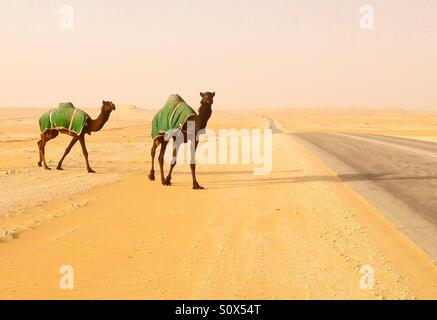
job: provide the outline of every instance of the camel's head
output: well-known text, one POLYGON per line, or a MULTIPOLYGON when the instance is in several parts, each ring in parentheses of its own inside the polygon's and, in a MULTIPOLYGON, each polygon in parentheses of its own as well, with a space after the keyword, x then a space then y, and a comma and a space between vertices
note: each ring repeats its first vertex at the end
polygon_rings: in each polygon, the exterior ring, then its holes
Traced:
POLYGON ((211 93, 212 92, 208 92, 202 93, 201 91, 200 95, 202 98, 202 99, 201 103, 204 104, 212 105, 213 104, 213 100, 215 96, 215 92, 211 93))
POLYGON ((104 111, 110 113, 116 109, 115 104, 113 102, 107 101, 103 101, 102 107, 102 111, 104 111))

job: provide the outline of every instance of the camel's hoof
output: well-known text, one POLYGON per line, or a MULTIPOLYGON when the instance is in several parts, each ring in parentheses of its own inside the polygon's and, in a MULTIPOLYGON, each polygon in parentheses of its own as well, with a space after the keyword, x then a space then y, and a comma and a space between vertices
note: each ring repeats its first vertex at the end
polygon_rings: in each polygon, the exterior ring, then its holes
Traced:
POLYGON ((47 167, 43 168, 46 170, 50 170, 48 171, 53 170, 51 168, 47 167))
POLYGON ((59 166, 56 168, 58 171, 63 171, 63 168, 59 166))
POLYGON ((153 174, 149 174, 148 177, 150 181, 155 181, 155 175, 153 174))
POLYGON ((205 189, 201 186, 197 184, 198 185, 194 185, 193 188, 195 190, 203 190, 205 189))
POLYGON ((167 186, 171 186, 171 178, 169 179, 168 177, 165 182, 166 187, 167 186))
POLYGON ((38 162, 38 166, 41 167, 42 167, 42 163, 40 162, 38 162))
POLYGON ((94 170, 90 169, 88 169, 88 173, 96 173, 94 170))

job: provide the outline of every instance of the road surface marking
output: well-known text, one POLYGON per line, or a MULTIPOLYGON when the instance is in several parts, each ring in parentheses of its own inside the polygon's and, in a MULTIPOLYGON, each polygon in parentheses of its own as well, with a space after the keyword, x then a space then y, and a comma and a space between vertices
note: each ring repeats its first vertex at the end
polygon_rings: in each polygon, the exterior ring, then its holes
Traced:
POLYGON ((437 154, 430 152, 419 150, 419 149, 402 146, 398 144, 385 142, 369 138, 365 138, 365 137, 351 135, 347 134, 333 133, 334 135, 343 136, 349 137, 357 140, 368 141, 375 143, 381 144, 382 145, 394 147, 399 149, 404 150, 418 154, 431 157, 433 158, 437 158, 437 154))

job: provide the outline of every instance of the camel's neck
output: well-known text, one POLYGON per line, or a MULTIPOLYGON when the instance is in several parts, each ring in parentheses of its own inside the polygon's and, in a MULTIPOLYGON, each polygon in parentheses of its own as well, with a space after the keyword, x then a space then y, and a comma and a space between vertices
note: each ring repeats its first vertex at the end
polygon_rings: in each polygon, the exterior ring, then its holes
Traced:
POLYGON ((95 132, 96 131, 100 131, 108 120, 110 115, 110 113, 102 110, 100 114, 97 119, 92 119, 91 122, 91 131, 95 132))
POLYGON ((207 125, 209 119, 210 119, 212 112, 211 108, 211 104, 207 104, 203 102, 201 102, 201 105, 199 109, 198 114, 196 118, 196 129, 201 130, 205 129, 207 125))

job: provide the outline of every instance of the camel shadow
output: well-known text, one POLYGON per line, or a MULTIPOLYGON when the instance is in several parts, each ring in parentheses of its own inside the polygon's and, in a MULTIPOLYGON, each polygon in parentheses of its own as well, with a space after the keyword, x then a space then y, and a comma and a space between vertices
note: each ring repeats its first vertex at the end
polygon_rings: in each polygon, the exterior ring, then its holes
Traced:
POLYGON ((311 175, 288 177, 268 178, 263 176, 247 179, 212 180, 209 181, 205 180, 205 184, 209 184, 208 189, 235 188, 243 187, 255 187, 263 185, 291 184, 302 183, 332 182, 337 183, 342 183, 363 181, 370 181, 374 182, 383 181, 407 181, 430 180, 436 180, 437 176, 405 176, 401 174, 391 173, 359 173, 357 174, 343 174, 334 176, 324 175, 311 175))
MULTIPOLYGON (((199 175, 231 175, 248 174, 253 175, 254 171, 252 170, 246 170, 236 171, 230 170, 232 171, 207 171, 203 172, 199 171, 199 175)), ((272 173, 276 174, 280 174, 301 172, 301 170, 283 170, 281 171, 275 171, 272 173)), ((189 172, 183 172, 183 174, 187 174, 191 175, 191 173, 189 172)))

